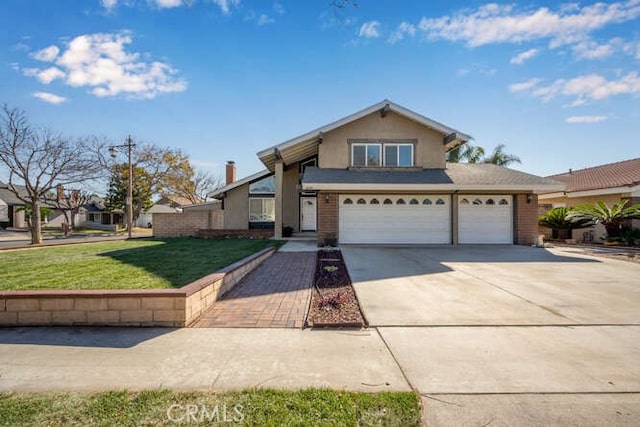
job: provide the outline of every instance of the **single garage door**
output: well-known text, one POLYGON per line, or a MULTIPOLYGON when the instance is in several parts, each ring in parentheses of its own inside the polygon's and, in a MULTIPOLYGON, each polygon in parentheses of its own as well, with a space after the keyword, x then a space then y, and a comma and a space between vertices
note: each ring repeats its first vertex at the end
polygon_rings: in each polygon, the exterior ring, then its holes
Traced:
POLYGON ((340 195, 339 200, 339 243, 405 244, 450 244, 451 214, 450 195, 340 195))
POLYGON ((458 201, 458 221, 459 225, 458 242, 462 244, 513 244, 513 200, 511 195, 492 195, 488 196, 470 195, 460 195, 458 201))

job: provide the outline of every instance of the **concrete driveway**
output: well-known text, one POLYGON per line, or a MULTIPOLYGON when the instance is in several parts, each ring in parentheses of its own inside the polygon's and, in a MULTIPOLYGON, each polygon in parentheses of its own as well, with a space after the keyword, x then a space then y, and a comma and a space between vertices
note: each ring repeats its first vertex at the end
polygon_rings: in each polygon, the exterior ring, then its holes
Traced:
POLYGON ((372 326, 376 327, 411 385, 422 394, 427 425, 638 425, 640 419, 640 264, 578 255, 567 250, 505 246, 407 247, 346 246, 341 248, 365 315, 372 326))

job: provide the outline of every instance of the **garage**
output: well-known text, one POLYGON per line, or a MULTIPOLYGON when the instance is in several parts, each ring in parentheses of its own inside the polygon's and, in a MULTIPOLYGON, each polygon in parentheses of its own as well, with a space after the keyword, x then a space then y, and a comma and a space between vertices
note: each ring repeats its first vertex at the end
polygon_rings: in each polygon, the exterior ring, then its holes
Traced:
POLYGON ((451 197, 447 195, 340 195, 339 200, 339 242, 345 244, 354 244, 358 243, 373 244, 451 244, 451 197))
POLYGON ((513 197, 509 195, 460 195, 458 199, 458 243, 463 244, 513 244, 513 197))

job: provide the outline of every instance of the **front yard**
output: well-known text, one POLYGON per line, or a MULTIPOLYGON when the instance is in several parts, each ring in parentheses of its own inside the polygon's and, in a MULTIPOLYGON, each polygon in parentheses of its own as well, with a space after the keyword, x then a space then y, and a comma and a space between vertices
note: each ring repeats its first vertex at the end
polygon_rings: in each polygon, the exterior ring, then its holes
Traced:
POLYGON ((94 289, 131 289, 178 288, 270 246, 279 246, 284 242, 269 240, 239 239, 205 240, 190 238, 174 238, 170 239, 141 239, 126 241, 107 242, 5 251, 0 252, 0 290, 28 290, 61 289, 85 290, 94 289))
POLYGON ((118 425, 127 426, 150 425, 240 425, 258 426, 269 425, 339 425, 350 426, 361 425, 416 426, 420 424, 419 398, 415 393, 385 392, 372 394, 313 389, 292 392, 255 389, 241 392, 216 393, 210 392, 183 392, 161 391, 131 392, 119 391, 91 394, 71 393, 29 394, 0 394, 0 425, 58 426, 67 425, 118 425))

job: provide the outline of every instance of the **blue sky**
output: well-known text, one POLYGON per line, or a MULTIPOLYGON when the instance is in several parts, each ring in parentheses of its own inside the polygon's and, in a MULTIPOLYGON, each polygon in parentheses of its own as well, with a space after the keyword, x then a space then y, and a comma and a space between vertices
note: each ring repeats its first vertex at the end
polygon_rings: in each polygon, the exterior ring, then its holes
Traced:
POLYGON ((3 0, 0 5, 2 59, 0 63, 0 102, 25 110, 33 123, 47 126, 72 136, 99 135, 120 143, 130 133, 136 140, 183 149, 198 166, 222 175, 225 160, 236 160, 240 178, 263 168, 255 153, 386 98, 475 137, 473 143, 489 149, 502 143, 523 162, 514 167, 541 176, 640 156, 640 0, 601 3, 531 2, 524 4, 463 1, 358 0, 358 8, 331 9, 331 0, 85 0, 81 1, 3 0))

